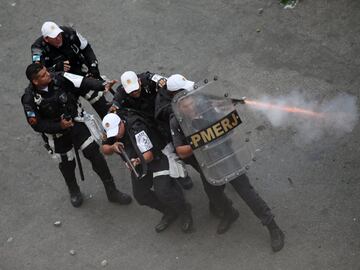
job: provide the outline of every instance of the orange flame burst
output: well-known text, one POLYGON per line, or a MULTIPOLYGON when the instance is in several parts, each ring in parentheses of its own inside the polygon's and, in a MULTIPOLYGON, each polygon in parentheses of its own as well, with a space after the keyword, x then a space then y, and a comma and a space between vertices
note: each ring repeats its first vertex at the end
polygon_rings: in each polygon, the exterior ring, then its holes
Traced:
POLYGON ((286 106, 278 105, 270 103, 261 102, 254 100, 250 100, 246 99, 245 101, 245 105, 246 104, 263 109, 270 110, 277 110, 284 111, 290 113, 302 114, 305 115, 315 117, 323 117, 323 114, 309 110, 303 109, 302 108, 286 106))

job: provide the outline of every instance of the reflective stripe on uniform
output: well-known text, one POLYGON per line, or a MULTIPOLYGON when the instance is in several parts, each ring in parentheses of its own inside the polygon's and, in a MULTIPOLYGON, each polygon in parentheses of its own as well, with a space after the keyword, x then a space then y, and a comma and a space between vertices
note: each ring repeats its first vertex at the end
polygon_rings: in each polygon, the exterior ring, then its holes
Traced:
POLYGON ((85 99, 89 100, 94 93, 94 90, 89 90, 89 92, 85 95, 85 99))
POLYGON ((50 147, 53 151, 54 152, 55 152, 55 148, 53 136, 49 135, 51 134, 46 134, 46 135, 48 138, 48 143, 50 147))
POLYGON ((93 142, 94 142, 94 139, 91 135, 80 147, 80 148, 82 151, 93 142))
POLYGON ((74 159, 74 154, 72 149, 67 152, 66 153, 68 161, 70 161, 74 159))
POLYGON ((103 92, 101 91, 99 91, 97 96, 90 100, 89 101, 90 104, 92 104, 96 102, 103 96, 103 92))
POLYGON ((162 171, 158 171, 153 173, 153 178, 160 176, 166 175, 170 175, 170 171, 168 170, 164 170, 162 171))
POLYGON ((73 83, 73 85, 77 88, 79 88, 81 84, 84 77, 79 75, 74 74, 66 72, 62 75, 66 78, 73 83))
POLYGON ((76 34, 80 41, 80 49, 83 50, 88 44, 88 43, 87 39, 82 36, 79 32, 76 32, 76 34))

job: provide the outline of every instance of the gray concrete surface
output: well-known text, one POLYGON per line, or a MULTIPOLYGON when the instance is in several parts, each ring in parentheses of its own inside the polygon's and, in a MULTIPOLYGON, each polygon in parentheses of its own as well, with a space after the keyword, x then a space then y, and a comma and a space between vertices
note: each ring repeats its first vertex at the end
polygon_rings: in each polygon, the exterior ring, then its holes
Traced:
MULTIPOLYGON (((217 74, 225 81, 236 83, 235 93, 251 96, 253 90, 271 95, 285 94, 294 89, 301 89, 304 93, 321 100, 342 91, 359 97, 360 37, 360 2, 356 0, 333 0, 301 1, 294 10, 282 10, 276 0, 170 1, 128 0, 124 1, 106 0, 70 1, 2 0, 0 4, 0 40, 1 122, 0 239, 0 270, 49 269, 274 269, 360 269, 359 212, 360 124, 352 132, 337 139, 325 138, 317 142, 303 146, 295 144, 293 130, 273 128, 265 119, 254 118, 252 125, 260 153, 257 161, 249 173, 254 185, 271 207, 286 235, 286 247, 277 254, 271 252, 268 233, 229 186, 227 192, 242 215, 227 234, 221 236, 214 234, 218 221, 210 216, 198 176, 191 170, 196 186, 185 195, 193 205, 196 230, 193 234, 182 234, 178 223, 162 234, 156 234, 153 227, 160 218, 159 214, 134 202, 129 206, 117 206, 107 202, 102 185, 84 160, 86 181, 80 185, 87 198, 80 210, 70 206, 64 182, 55 164, 44 151, 41 140, 26 123, 19 99, 27 83, 24 71, 30 60, 30 45, 39 34, 42 21, 52 20, 62 24, 73 24, 91 43, 100 61, 101 71, 111 78, 119 78, 121 72, 126 70, 163 72, 167 75, 179 72, 196 81, 217 74), (52 226, 57 219, 62 221, 62 227, 52 226), (104 267, 100 265, 103 259, 109 263, 104 267), (77 253, 73 256, 68 253, 72 248, 77 253), (264 13, 257 14, 261 7, 264 13)), ((120 188, 131 193, 128 174, 115 156, 107 159, 120 188)))

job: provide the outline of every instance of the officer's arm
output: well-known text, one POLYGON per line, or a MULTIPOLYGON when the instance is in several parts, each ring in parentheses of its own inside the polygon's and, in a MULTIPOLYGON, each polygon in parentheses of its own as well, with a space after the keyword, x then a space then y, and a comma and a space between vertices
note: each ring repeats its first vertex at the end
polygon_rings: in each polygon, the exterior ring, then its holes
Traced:
POLYGON ((115 93, 114 97, 113 95, 112 105, 110 109, 114 110, 118 110, 121 106, 121 104, 126 94, 124 89, 121 84, 116 90, 115 93))
POLYGON ((90 44, 86 44, 88 45, 82 50, 85 58, 90 67, 92 67, 97 68, 98 62, 94 52, 90 44))
POLYGON ((115 137, 111 137, 113 138, 108 138, 102 143, 101 148, 102 152, 106 155, 111 155, 119 151, 120 150, 116 149, 120 143, 116 141, 115 137))
POLYGON ((99 71, 98 68, 98 62, 95 54, 91 46, 88 42, 86 38, 82 36, 79 32, 76 31, 76 35, 74 38, 78 41, 80 45, 80 49, 85 59, 87 65, 89 69, 89 72, 97 78, 100 77, 99 71))
POLYGON ((177 146, 176 148, 176 152, 178 156, 182 159, 185 159, 193 155, 193 153, 192 149, 190 145, 180 145, 182 146, 177 146))
POLYGON ((40 63, 44 65, 47 69, 49 72, 64 71, 65 66, 67 66, 69 62, 62 56, 60 56, 56 58, 56 62, 50 57, 48 57, 48 54, 46 49, 43 44, 42 38, 38 38, 35 42, 31 47, 31 51, 32 61, 34 63, 40 63))
POLYGON ((135 138, 136 145, 140 152, 141 152, 146 163, 148 163, 152 161, 154 157, 153 152, 153 147, 154 147, 152 142, 148 135, 150 133, 146 126, 143 124, 139 122, 135 122, 131 127, 133 131, 131 133, 135 134, 135 138))
POLYGON ((186 144, 186 140, 184 135, 179 124, 179 123, 173 114, 170 117, 170 126, 172 138, 173 143, 177 154, 181 159, 185 159, 193 155, 192 147, 188 144, 186 144))
POLYGON ((27 120, 30 125, 35 131, 40 132, 52 134, 60 133, 63 129, 62 125, 60 120, 55 122, 52 120, 45 119, 40 116, 38 112, 34 103, 33 96, 27 93, 26 93, 22 96, 21 100, 27 120))
POLYGON ((148 151, 144 153, 143 152, 143 157, 146 163, 148 163, 152 161, 154 157, 152 151, 148 151))
POLYGON ((38 40, 36 40, 34 44, 32 44, 31 48, 31 52, 32 62, 35 63, 40 63, 44 65, 50 73, 56 71, 56 66, 50 58, 46 59, 46 52, 42 46, 41 41, 39 38, 38 40))
POLYGON ((153 78, 157 76, 159 77, 160 75, 147 71, 144 76, 146 77, 148 82, 150 91, 155 94, 156 93, 158 89, 157 88, 157 82, 156 77, 153 81, 153 78))
POLYGON ((74 92, 84 97, 89 100, 89 98, 93 98, 94 93, 98 94, 101 96, 103 95, 103 91, 105 91, 106 84, 105 84, 101 81, 92 78, 88 78, 78 75, 67 72, 63 73, 63 78, 65 78, 67 83, 71 83, 73 87, 69 90, 74 92), (88 99, 87 97, 88 95, 89 97, 88 99))

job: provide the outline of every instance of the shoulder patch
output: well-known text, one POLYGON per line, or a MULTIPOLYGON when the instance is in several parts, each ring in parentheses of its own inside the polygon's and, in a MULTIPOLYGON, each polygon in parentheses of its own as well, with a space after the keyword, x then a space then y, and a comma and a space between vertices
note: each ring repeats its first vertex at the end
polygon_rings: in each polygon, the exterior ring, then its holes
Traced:
POLYGON ((40 62, 41 58, 41 56, 37 54, 34 54, 32 57, 32 61, 35 62, 40 62))
POLYGON ((145 131, 138 132, 140 133, 135 134, 136 142, 138 147, 142 154, 148 151, 153 148, 152 142, 148 136, 145 131))
POLYGON ((36 117, 35 112, 31 111, 26 111, 27 118, 29 118, 36 117))

